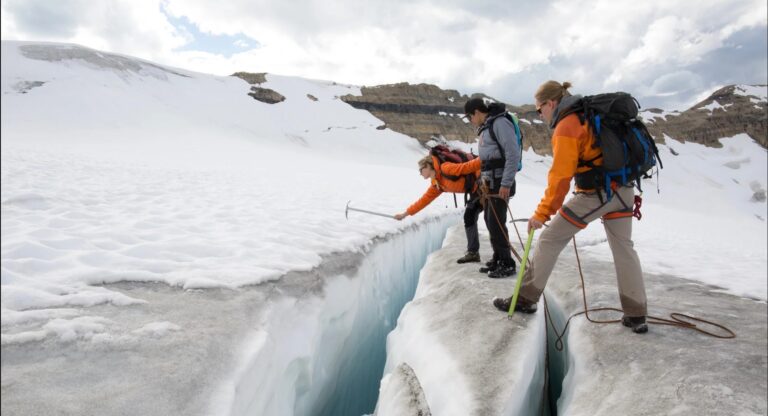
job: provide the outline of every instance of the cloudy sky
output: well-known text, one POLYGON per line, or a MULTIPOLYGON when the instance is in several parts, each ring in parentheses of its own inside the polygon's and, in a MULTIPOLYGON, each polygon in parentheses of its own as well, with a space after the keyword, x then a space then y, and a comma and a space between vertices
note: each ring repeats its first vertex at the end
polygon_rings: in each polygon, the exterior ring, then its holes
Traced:
POLYGON ((532 103, 536 86, 549 79, 573 82, 572 92, 588 94, 622 89, 637 96, 643 106, 684 110, 721 86, 734 83, 767 84, 768 10, 765 0, 574 0, 525 2, 438 0, 226 0, 219 2, 199 0, 2 0, 2 40, 73 42, 93 48, 144 58, 155 62, 200 72, 227 75, 237 71, 266 72, 368 86, 397 82, 430 83, 467 94, 481 92, 512 104, 532 103))

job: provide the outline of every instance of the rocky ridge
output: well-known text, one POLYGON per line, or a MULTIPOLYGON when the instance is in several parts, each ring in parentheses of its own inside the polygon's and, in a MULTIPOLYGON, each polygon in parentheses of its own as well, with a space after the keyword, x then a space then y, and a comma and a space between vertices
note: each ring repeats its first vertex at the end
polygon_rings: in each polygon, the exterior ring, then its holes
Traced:
MULTIPOLYGON (((463 105, 469 98, 480 97, 493 101, 500 101, 483 94, 462 95, 456 90, 445 90, 430 84, 410 84, 405 82, 361 88, 361 95, 345 95, 338 98, 356 108, 366 110, 382 121, 381 129, 387 128, 415 138, 423 144, 435 138, 453 141, 473 142, 476 137, 476 130, 463 118, 463 105)), ((706 99, 683 112, 675 111, 671 112, 656 108, 642 109, 640 115, 657 142, 664 143, 667 138, 683 142, 694 142, 713 147, 721 147, 718 139, 746 133, 764 147, 768 148, 768 99, 765 85, 730 85, 716 91, 706 99)), ((507 104, 507 109, 518 116, 524 136, 524 149, 533 148, 537 154, 551 154, 550 129, 539 118, 532 104, 516 106, 507 104)), ((265 74, 239 72, 232 75, 242 78, 252 85, 249 95, 262 102, 276 103, 285 99, 280 93, 259 86, 266 81, 265 74)))
MULTIPOLYGON (((658 109, 641 110, 641 115, 657 142, 663 143, 667 137, 679 141, 700 143, 708 146, 719 147, 718 139, 745 132, 764 147, 768 147, 768 103, 765 96, 765 86, 742 86, 732 85, 720 89, 706 99, 683 112, 668 112, 658 109)), ((354 107, 367 110, 383 121, 386 127, 415 138, 424 143, 435 137, 470 142, 476 137, 474 128, 462 119, 464 102, 471 97, 479 96, 494 100, 482 94, 462 95, 454 90, 443 90, 433 85, 400 83, 373 87, 362 87, 360 96, 347 95, 340 98, 354 107)), ((551 154, 550 130, 539 118, 532 104, 519 106, 507 105, 508 110, 518 115, 525 138, 524 148, 532 146, 538 154, 551 154)))
POLYGON ((658 141, 663 140, 664 135, 679 141, 693 142, 720 148, 719 138, 728 137, 741 133, 746 133, 763 147, 768 147, 768 102, 766 98, 766 86, 731 85, 722 88, 684 112, 665 113, 658 109, 650 109, 641 113, 650 131, 658 141))
MULTIPOLYGON (((434 85, 400 83, 371 87, 362 87, 360 96, 348 95, 339 98, 356 108, 366 110, 383 121, 385 127, 410 136, 424 143, 434 138, 471 142, 475 140, 476 134, 475 128, 462 118, 464 114, 463 105, 469 98, 480 97, 494 101, 499 101, 483 94, 461 95, 457 90, 443 90, 434 85)), ((549 142, 548 130, 538 118, 533 105, 515 106, 507 105, 508 110, 517 114, 521 119, 521 123, 525 136, 524 147, 529 148, 532 144, 536 152, 551 153, 549 142)))

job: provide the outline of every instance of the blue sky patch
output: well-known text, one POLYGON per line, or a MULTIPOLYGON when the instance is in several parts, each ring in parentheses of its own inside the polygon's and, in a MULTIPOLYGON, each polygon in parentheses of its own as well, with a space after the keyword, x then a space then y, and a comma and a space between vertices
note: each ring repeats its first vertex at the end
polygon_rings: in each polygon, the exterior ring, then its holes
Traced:
POLYGON ((261 47, 259 42, 241 33, 234 35, 215 35, 201 32, 196 24, 190 21, 186 16, 176 17, 172 16, 165 10, 161 8, 162 12, 173 26, 180 31, 188 34, 192 37, 192 41, 182 47, 174 49, 177 51, 201 51, 221 55, 228 58, 234 54, 261 47))

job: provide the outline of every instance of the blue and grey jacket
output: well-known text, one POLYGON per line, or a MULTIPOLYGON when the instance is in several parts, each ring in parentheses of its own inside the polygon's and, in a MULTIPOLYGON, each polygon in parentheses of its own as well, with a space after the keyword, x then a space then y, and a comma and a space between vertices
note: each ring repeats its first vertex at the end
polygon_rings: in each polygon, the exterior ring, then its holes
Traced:
POLYGON ((498 187, 500 178, 500 186, 510 187, 514 184, 520 158, 521 152, 514 126, 502 113, 493 116, 489 115, 485 122, 477 131, 480 137, 479 148, 479 156, 483 165, 482 178, 489 182, 489 186, 493 189, 498 187), (492 139, 489 129, 491 125, 498 140, 498 144, 492 139), (505 162, 501 168, 500 165, 502 158, 505 162))

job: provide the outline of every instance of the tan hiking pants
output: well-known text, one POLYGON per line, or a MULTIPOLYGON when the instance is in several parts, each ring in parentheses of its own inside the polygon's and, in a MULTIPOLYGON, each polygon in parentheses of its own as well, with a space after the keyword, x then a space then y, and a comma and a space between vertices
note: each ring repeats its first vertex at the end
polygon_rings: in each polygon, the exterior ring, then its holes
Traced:
POLYGON ((596 219, 603 217, 603 223, 614 261, 621 304, 625 315, 634 317, 647 315, 647 303, 641 266, 631 238, 632 224, 632 212, 634 200, 634 188, 630 187, 618 188, 611 201, 602 203, 596 193, 578 193, 566 202, 540 236, 534 248, 531 264, 525 272, 519 296, 528 302, 537 302, 543 291, 560 253, 575 234, 596 219))

